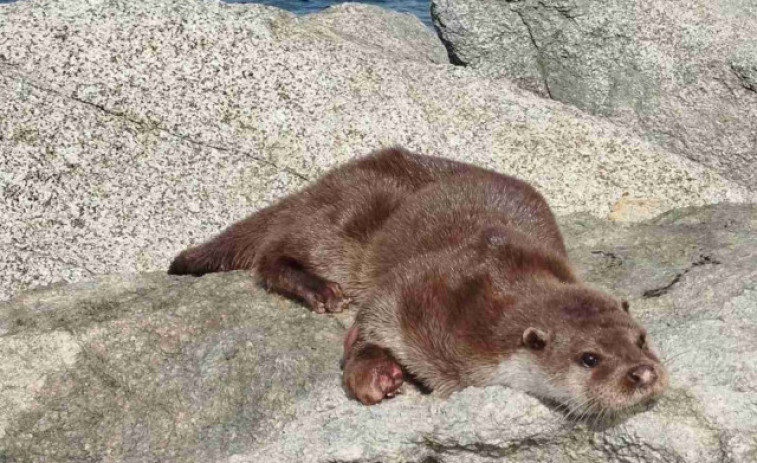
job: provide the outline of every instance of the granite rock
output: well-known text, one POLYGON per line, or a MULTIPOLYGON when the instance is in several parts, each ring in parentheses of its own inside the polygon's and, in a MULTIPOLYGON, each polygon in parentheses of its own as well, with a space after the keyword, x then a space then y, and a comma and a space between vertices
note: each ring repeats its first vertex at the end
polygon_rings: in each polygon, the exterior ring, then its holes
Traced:
MULTIPOLYGON (((560 103, 543 99, 504 80, 481 77, 471 70, 432 62, 438 54, 420 22, 372 8, 348 6, 303 19, 278 9, 255 4, 232 4, 194 0, 30 0, 0 6, 0 217, 0 300, 18 291, 58 281, 77 281, 94 275, 164 269, 175 254, 188 245, 202 241, 230 223, 304 185, 333 166, 383 146, 400 144, 417 151, 468 161, 522 177, 538 186, 558 214, 584 211, 603 217, 620 198, 646 198, 656 204, 654 214, 676 207, 722 202, 756 202, 757 194, 684 158, 642 142, 624 129, 560 103), (397 36, 409 35, 404 45, 397 36)), ((751 67, 735 63, 747 77, 751 67)))
POLYGON ((632 312, 648 330, 671 373, 670 389, 654 407, 613 423, 574 422, 529 395, 502 387, 470 388, 444 399, 406 387, 404 395, 369 408, 347 398, 340 385, 341 342, 350 313, 335 317, 312 314, 303 307, 260 290, 243 271, 195 278, 150 274, 101 276, 86 282, 58 285, 28 292, 0 306, 0 461, 11 463, 89 461, 138 462, 434 462, 587 462, 626 461, 747 463, 757 456, 757 207, 720 205, 675 210, 644 223, 618 224, 583 213, 560 218, 571 257, 587 281, 630 300, 632 312))
POLYGON ((523 87, 550 98, 571 104, 590 113, 606 117, 670 151, 679 153, 751 188, 757 188, 757 12, 757 3, 741 0, 697 0, 682 2, 663 0, 432 0, 432 18, 455 63, 470 65, 486 76, 505 76, 523 87))
POLYGON ((375 5, 356 3, 340 3, 332 6, 320 12, 304 16, 304 21, 309 25, 322 25, 326 33, 336 33, 340 38, 358 45, 365 51, 373 49, 385 56, 392 56, 396 59, 404 59, 441 64, 448 64, 449 60, 446 49, 435 33, 424 25, 417 17, 409 13, 402 13, 385 9, 375 5))

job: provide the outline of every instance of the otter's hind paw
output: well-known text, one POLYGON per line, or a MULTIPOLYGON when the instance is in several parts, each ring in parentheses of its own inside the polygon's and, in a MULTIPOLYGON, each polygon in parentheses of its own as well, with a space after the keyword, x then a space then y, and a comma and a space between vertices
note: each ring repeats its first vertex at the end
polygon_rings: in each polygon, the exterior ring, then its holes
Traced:
POLYGON ((338 283, 327 281, 318 291, 314 291, 309 301, 308 301, 313 311, 317 313, 336 313, 341 312, 348 308, 352 298, 346 297, 338 283))

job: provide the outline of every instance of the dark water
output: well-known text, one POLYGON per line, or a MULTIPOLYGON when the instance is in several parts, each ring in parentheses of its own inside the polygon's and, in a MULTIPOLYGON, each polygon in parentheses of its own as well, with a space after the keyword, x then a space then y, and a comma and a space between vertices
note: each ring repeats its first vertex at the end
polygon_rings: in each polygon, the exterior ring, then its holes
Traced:
MULTIPOLYGON (((259 3, 274 6, 291 11, 297 14, 304 14, 319 11, 332 5, 345 2, 347 0, 236 0, 224 0, 230 3, 259 3)), ((420 18, 428 27, 433 28, 429 11, 429 0, 364 0, 360 3, 376 4, 385 8, 413 14, 420 18)), ((16 0, 0 0, 0 4, 12 2, 16 0)))
MULTIPOLYGON (((319 11, 332 5, 346 2, 348 0, 256 0, 252 1, 248 0, 224 0, 230 3, 259 3, 274 6, 291 11, 297 14, 304 14, 319 11)), ((429 11, 429 0, 363 0, 359 3, 366 3, 378 5, 388 9, 410 13, 420 18, 428 27, 433 28, 429 11)))

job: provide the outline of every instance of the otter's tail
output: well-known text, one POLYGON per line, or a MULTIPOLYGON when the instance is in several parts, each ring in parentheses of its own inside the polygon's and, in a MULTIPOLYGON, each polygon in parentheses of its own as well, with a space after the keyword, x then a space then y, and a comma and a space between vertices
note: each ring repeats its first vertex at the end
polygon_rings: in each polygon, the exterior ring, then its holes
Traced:
POLYGON ((234 257, 235 253, 233 236, 227 236, 228 230, 206 243, 183 251, 173 260, 168 270, 168 274, 177 275, 189 275, 200 276, 207 273, 220 272, 236 269, 234 267, 234 257))
POLYGON ((174 259, 168 270, 168 274, 175 275, 188 275, 199 276, 209 273, 251 268, 258 245, 262 240, 268 229, 272 211, 268 207, 234 224, 207 242, 195 247, 184 250, 174 259))

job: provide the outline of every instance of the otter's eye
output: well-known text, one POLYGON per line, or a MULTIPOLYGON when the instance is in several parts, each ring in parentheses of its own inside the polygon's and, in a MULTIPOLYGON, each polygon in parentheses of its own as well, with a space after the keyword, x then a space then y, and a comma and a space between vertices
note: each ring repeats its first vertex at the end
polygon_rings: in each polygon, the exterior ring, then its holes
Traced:
POLYGON ((646 346, 646 338, 644 334, 641 334, 638 339, 637 341, 637 345, 640 349, 644 349, 646 346))
POLYGON ((593 368, 597 366, 599 362, 599 358, 597 355, 590 353, 584 353, 581 358, 581 362, 585 367, 589 368, 593 368))

